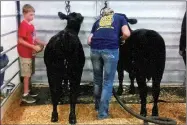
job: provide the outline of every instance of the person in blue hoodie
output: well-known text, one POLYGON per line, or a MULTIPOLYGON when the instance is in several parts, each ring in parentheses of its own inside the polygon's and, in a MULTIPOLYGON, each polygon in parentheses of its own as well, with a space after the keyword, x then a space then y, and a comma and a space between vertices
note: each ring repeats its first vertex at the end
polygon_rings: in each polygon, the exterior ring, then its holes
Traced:
POLYGON ((127 20, 122 16, 118 14, 114 13, 114 11, 110 8, 105 8, 102 13, 102 16, 94 23, 92 28, 91 33, 88 39, 88 43, 91 47, 91 59, 93 67, 94 81, 94 86, 95 106, 95 110, 98 111, 98 119, 103 119, 108 118, 109 114, 108 112, 109 110, 109 104, 112 94, 113 83, 114 81, 119 55, 119 46, 120 40, 126 40, 130 35, 130 31, 127 25, 127 20), (122 37, 120 38, 121 34, 122 32, 122 37), (103 74, 103 70, 104 72, 104 77, 103 74))

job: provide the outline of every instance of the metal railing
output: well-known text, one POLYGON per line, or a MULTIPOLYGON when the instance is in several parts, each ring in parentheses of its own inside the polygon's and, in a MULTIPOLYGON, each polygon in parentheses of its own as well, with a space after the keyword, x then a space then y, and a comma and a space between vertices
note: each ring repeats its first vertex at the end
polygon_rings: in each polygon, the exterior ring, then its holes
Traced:
POLYGON ((0 37, 3 37, 16 32, 18 31, 16 30, 8 32, 0 35, 2 36, 0 37))
POLYGON ((0 55, 1 56, 12 50, 18 46, 16 45, 14 45, 14 46, 10 48, 5 51, 1 52, 0 55))
POLYGON ((6 68, 7 69, 20 58, 18 56, 15 60, 14 58, 14 61, 13 61, 9 64, 3 68, 1 69, 0 73, 3 74, 1 73, 5 72, 6 68))
POLYGON ((16 78, 15 77, 20 71, 19 69, 13 76, 2 85, 0 89, 2 90, 14 79, 12 78, 16 78))
MULTIPOLYGON (((10 82, 19 74, 20 74, 20 68, 13 76, 6 81, 3 81, 3 84, 2 84, 0 89, 1 95, 3 98, 2 100, 1 98, 1 108, 10 96, 12 91, 13 91, 19 86, 17 86, 10 82), (10 83, 12 84, 11 88, 7 88, 5 96, 3 97, 2 93, 2 89, 3 91, 5 87, 10 86, 9 83, 10 83)), ((16 16, 17 18, 17 25, 19 28, 20 20, 20 1, 16 1, 16 5, 17 13, 14 15, 1 15, 1 17, 12 17, 16 16)), ((19 62, 19 57, 18 57, 15 59, 10 63, 6 66, 0 70, 0 74, 4 73, 5 71, 17 61, 19 62)), ((15 45, 10 48, 0 53, 0 57, 1 56, 7 53, 17 47, 17 45, 15 45)), ((19 30, 15 30, 7 33, 1 34, 1 37, 3 37, 13 33, 15 33, 19 30)))
MULTIPOLYGON (((4 82, 3 83, 1 86, 0 90, 2 98, 4 99, 2 100, 1 101, 1 107, 3 105, 6 100, 5 100, 9 95, 11 91, 9 91, 15 88, 15 86, 12 86, 12 88, 8 90, 8 88, 5 93, 3 93, 3 89, 10 83, 11 83, 11 82, 20 72, 20 70, 18 70, 11 78, 4 82), (8 95, 7 93, 8 91, 8 95)), ((18 62, 19 57, 18 57, 15 59, 10 63, 6 66, 0 70, 0 74, 4 73, 7 69, 13 65, 17 60, 18 62)), ((6 50, 1 53, 0 52, 0 56, 1 56, 7 53, 15 48, 16 48, 17 45, 14 45, 14 46, 6 50)))

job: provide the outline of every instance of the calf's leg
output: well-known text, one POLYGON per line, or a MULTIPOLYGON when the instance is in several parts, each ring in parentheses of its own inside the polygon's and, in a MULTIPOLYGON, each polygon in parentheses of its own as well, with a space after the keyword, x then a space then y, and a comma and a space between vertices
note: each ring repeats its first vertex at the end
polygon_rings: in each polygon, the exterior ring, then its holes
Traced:
POLYGON ((58 116, 57 107, 61 94, 61 86, 63 78, 58 74, 59 75, 55 74, 52 74, 55 72, 53 70, 53 73, 51 71, 47 71, 47 73, 49 85, 51 96, 53 107, 52 115, 51 118, 51 122, 57 122, 58 120, 58 116))
POLYGON ((131 82, 129 92, 129 94, 135 94, 135 90, 134 83, 135 76, 134 76, 131 74, 129 74, 129 77, 131 82))
POLYGON ((78 76, 75 77, 77 78, 73 77, 70 77, 73 79, 70 79, 70 107, 69 122, 71 124, 76 124, 76 116, 75 112, 76 108, 77 96, 78 98, 80 84, 81 80, 82 72, 77 74, 78 76))
POLYGON ((154 102, 152 110, 152 116, 158 116, 159 115, 158 112, 158 105, 157 105, 160 92, 160 84, 162 77, 163 72, 157 72, 153 75, 153 79, 152 77, 153 81, 152 92, 152 94, 154 101, 154 102))
POLYGON ((137 81, 138 85, 139 91, 141 102, 141 108, 140 115, 144 116, 145 118, 147 114, 146 105, 147 91, 146 79, 145 76, 139 74, 139 75, 136 76, 137 81))
POLYGON ((123 65, 120 59, 118 62, 117 69, 118 75, 119 85, 117 93, 118 95, 122 95, 123 91, 123 85, 124 71, 123 73, 124 69, 123 71, 123 65))
POLYGON ((154 101, 153 107, 152 110, 152 116, 158 116, 158 105, 157 105, 160 92, 160 82, 156 80, 153 80, 152 93, 154 101))

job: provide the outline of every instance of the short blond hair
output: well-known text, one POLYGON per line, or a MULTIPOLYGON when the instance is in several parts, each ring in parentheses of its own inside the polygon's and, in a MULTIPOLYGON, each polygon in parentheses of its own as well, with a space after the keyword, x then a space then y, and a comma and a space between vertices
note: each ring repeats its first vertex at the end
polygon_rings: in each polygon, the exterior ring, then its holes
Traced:
POLYGON ((24 5, 22 10, 23 14, 30 12, 35 12, 34 6, 33 8, 30 4, 26 4, 24 5))

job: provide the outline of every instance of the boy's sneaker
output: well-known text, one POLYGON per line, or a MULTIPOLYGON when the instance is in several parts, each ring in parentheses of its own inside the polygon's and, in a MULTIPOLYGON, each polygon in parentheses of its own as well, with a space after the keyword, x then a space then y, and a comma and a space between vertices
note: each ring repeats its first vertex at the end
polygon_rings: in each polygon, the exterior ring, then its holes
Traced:
POLYGON ((37 102, 36 101, 32 96, 28 94, 28 95, 22 97, 22 101, 30 104, 33 103, 37 102))
POLYGON ((31 97, 35 97, 39 95, 31 90, 29 93, 29 94, 31 97))

